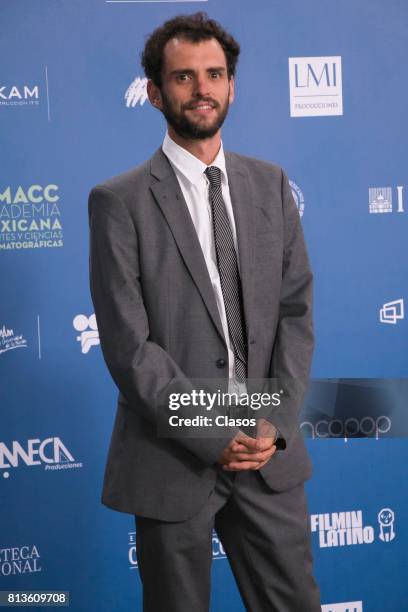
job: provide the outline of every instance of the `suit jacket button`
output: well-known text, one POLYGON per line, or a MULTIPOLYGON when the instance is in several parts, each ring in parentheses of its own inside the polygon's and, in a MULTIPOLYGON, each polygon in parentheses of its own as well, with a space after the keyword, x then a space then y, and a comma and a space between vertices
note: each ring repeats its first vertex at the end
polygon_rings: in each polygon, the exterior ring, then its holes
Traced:
POLYGON ((222 368, 225 367, 226 363, 226 360, 222 358, 221 358, 216 361, 216 365, 218 368, 222 368))

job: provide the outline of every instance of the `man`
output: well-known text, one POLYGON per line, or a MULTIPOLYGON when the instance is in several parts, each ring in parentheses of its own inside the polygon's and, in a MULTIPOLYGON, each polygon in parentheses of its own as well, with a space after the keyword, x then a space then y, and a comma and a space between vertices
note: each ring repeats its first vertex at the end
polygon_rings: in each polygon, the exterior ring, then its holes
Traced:
MULTIPOLYGON (((144 611, 205 612, 209 608, 212 529, 214 525, 230 561, 245 607, 251 612, 316 612, 320 610, 318 589, 312 575, 308 519, 303 484, 312 469, 289 402, 259 420, 251 435, 233 424, 220 428, 218 435, 161 436, 158 424, 163 413, 162 393, 174 388, 191 391, 194 379, 228 379, 228 389, 238 389, 240 398, 252 379, 286 378, 304 382, 307 378, 313 346, 311 315, 311 275, 298 215, 285 174, 275 165, 223 151, 220 129, 234 98, 234 75, 240 48, 234 39, 203 13, 171 19, 149 37, 141 60, 148 79, 148 100, 166 117, 168 130, 162 147, 146 163, 91 190, 89 203, 91 235, 91 289, 104 357, 120 393, 105 475, 102 500, 108 507, 135 515, 138 561, 143 587, 144 611)), ((229 407, 229 415, 242 415, 240 402, 229 407)))

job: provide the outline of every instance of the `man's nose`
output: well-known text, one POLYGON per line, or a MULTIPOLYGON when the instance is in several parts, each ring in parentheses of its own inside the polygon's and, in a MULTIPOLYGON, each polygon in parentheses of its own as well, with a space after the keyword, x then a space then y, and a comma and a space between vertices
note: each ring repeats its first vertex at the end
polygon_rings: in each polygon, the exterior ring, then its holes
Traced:
POLYGON ((207 75, 199 75, 195 77, 194 86, 194 94, 201 97, 208 96, 209 94, 209 83, 207 75))

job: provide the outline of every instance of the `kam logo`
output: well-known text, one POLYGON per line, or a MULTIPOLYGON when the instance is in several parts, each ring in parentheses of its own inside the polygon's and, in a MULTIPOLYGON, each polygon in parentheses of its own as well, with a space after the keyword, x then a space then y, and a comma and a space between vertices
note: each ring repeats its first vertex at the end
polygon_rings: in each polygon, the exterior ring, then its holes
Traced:
POLYGON ((23 75, 28 67, 25 61, 24 65, 20 66, 18 80, 11 76, 7 79, 4 73, 0 79, 0 112, 6 112, 13 112, 17 108, 23 109, 22 111, 32 112, 27 109, 37 109, 33 112, 37 112, 40 108, 46 110, 48 121, 51 121, 51 107, 49 91, 49 83, 48 66, 30 66, 30 75, 23 75))
POLYGON ((303 57, 289 58, 290 117, 294 117, 343 115, 342 80, 342 71, 341 56, 326 56, 324 57, 303 57))
POLYGON ((380 318, 380 323, 386 323, 396 325, 398 320, 404 320, 404 301, 401 297, 401 299, 386 303, 382 307, 379 312, 380 318))
POLYGON ((148 98, 146 85, 148 80, 147 78, 136 77, 132 83, 129 86, 125 93, 124 97, 127 107, 134 107, 137 105, 143 106, 148 98))
POLYGON ((0 442, 0 470, 4 470, 2 474, 3 478, 7 479, 10 475, 9 469, 15 469, 19 468, 21 463, 28 467, 44 465, 45 471, 78 468, 83 468, 82 462, 76 462, 73 456, 59 437, 51 437, 43 440, 37 439, 30 439, 23 445, 18 441, 12 441, 11 449, 4 442, 0 442))
POLYGON ((20 85, 6 85, 0 84, 0 106, 16 106, 39 105, 39 85, 30 85, 26 84, 20 85))

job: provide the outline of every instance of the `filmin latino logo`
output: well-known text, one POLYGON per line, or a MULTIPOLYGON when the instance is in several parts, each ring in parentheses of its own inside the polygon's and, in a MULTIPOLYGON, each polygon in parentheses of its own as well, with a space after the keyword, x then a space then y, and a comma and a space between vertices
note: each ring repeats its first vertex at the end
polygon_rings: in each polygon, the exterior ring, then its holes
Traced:
MULTIPOLYGON (((310 515, 312 533, 318 534, 318 542, 320 548, 329 548, 356 545, 371 544, 375 541, 375 530, 373 526, 364 524, 362 510, 352 510, 352 511, 317 514, 310 515)), ((377 538, 383 542, 391 542, 396 536, 394 527, 395 517, 394 511, 387 507, 380 509, 377 515, 379 529, 377 538)))

